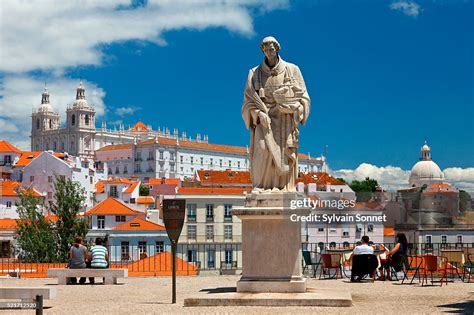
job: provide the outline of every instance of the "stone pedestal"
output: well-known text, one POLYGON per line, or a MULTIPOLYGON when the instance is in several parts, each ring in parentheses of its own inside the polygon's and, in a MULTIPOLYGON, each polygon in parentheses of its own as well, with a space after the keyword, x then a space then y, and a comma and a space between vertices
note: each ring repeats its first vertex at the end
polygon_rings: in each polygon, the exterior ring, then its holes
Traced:
POLYGON ((306 279, 302 277, 301 254, 301 222, 295 222, 291 221, 291 215, 309 215, 310 209, 291 209, 291 201, 304 198, 304 195, 296 192, 276 192, 274 193, 248 194, 244 208, 233 208, 233 214, 238 216, 242 221, 242 277, 237 283, 237 292, 260 292, 301 293, 306 291, 306 279))

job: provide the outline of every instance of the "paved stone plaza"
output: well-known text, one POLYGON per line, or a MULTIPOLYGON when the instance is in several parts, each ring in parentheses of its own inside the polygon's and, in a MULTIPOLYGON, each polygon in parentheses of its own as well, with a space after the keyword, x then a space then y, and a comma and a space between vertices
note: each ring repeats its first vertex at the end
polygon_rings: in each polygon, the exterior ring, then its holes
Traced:
MULTIPOLYGON (((277 314, 293 313, 291 314, 321 312, 335 314, 364 314, 379 313, 390 314, 459 312, 469 314, 474 313, 474 284, 461 283, 459 280, 442 287, 422 287, 418 285, 400 285, 396 282, 350 283, 347 279, 339 280, 317 280, 309 279, 308 286, 315 287, 341 289, 348 289, 352 294, 353 306, 344 308, 316 307, 205 307, 183 308, 185 298, 191 296, 202 289, 209 289, 219 287, 233 287, 240 276, 200 276, 198 277, 177 277, 177 304, 171 305, 171 279, 162 277, 133 277, 125 279, 122 285, 79 285, 71 286, 57 285, 57 279, 0 279, 0 286, 40 286, 44 285, 57 289, 57 299, 52 301, 45 301, 45 314, 153 314, 166 313, 170 314, 189 313, 262 314, 268 313, 277 314)), ((0 311, 0 313, 11 314, 23 313, 32 314, 31 310, 23 311, 0 311)))

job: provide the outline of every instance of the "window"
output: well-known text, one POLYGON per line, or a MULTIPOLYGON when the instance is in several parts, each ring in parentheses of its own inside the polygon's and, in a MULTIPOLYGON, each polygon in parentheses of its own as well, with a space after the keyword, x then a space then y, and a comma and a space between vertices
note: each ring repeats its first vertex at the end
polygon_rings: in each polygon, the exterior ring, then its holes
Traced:
POLYGON ((140 254, 147 253, 147 242, 145 241, 140 241, 138 242, 138 246, 139 252, 140 254))
POLYGON ((231 168, 231 160, 229 160, 228 163, 229 168, 231 168))
POLYGON ((160 253, 164 252, 164 242, 162 241, 156 241, 155 245, 156 249, 156 253, 160 253))
POLYGON ((187 210, 188 222, 195 222, 196 220, 196 212, 197 204, 187 204, 187 210))
POLYGON ((85 125, 89 125, 89 119, 90 121, 89 116, 89 115, 86 114, 85 117, 85 125))
POLYGON ((441 242, 442 244, 446 244, 447 242, 447 235, 441 235, 441 242))
POLYGON ((30 182, 34 182, 34 176, 30 176, 30 182))
POLYGON ((39 129, 40 129, 40 121, 39 117, 36 121, 36 128, 39 129))
POLYGON ((149 152, 148 156, 149 154, 148 159, 149 160, 154 160, 153 151, 149 151, 148 154, 149 152))
POLYGON ((215 250, 211 250, 211 249, 207 251, 207 267, 210 268, 215 268, 215 250))
POLYGON ((159 154, 159 159, 162 160, 164 159, 164 155, 163 151, 160 151, 159 154))
POLYGON ((337 232, 337 228, 329 228, 329 232, 332 233, 336 233, 337 232))
POLYGON ((48 176, 48 183, 52 183, 53 182, 52 177, 53 176, 48 176))
POLYGON ((213 240, 214 238, 214 229, 212 225, 206 225, 206 240, 213 240))
POLYGON ((457 235, 457 243, 463 243, 463 236, 461 235, 457 235))
POLYGON ((213 163, 213 158, 210 158, 210 164, 212 167, 213 163))
POLYGON ((118 196, 117 186, 113 185, 115 186, 110 186, 109 197, 112 197, 117 198, 118 196))
POLYGON ((124 215, 117 215, 115 219, 116 222, 126 222, 126 216, 124 215))
POLYGON ((124 169, 123 173, 126 174, 128 173, 128 169, 126 165, 124 165, 124 169))
POLYGON ((180 155, 180 163, 183 163, 183 157, 184 156, 180 155))
POLYGON ((193 164, 194 158, 192 157, 190 157, 190 163, 193 164))
POLYGON ((220 167, 222 167, 223 166, 222 159, 220 159, 219 162, 220 167))
POLYGON ((98 229, 105 229, 105 216, 98 216, 97 219, 97 223, 98 225, 97 224, 98 229))
POLYGON ((318 232, 324 232, 324 227, 318 227, 318 232))
POLYGON ((121 244, 121 260, 130 260, 130 253, 129 242, 127 241, 122 241, 121 244))
POLYGON ((202 166, 204 164, 204 160, 203 157, 200 157, 200 162, 202 166))
POLYGON ((368 224, 367 231, 369 232, 373 232, 374 230, 374 225, 372 224, 368 224))
POLYGON ((227 240, 232 240, 232 225, 225 225, 224 228, 224 239, 227 240))
POLYGON ((115 174, 119 174, 120 172, 119 171, 119 167, 117 166, 116 165, 115 174))
POLYGON ((233 260, 233 250, 231 249, 226 249, 225 252, 225 263, 228 264, 232 264, 233 260))
POLYGON ((74 126, 75 124, 75 117, 74 113, 71 117, 71 125, 74 126))
POLYGON ((188 250, 188 262, 197 262, 197 255, 196 250, 188 250))
POLYGON ((175 154, 172 152, 170 152, 170 161, 174 161, 175 158, 175 154))
POLYGON ((207 204, 206 207, 206 221, 213 221, 214 217, 214 205, 212 204, 207 204))
POLYGON ((342 236, 345 237, 349 237, 349 228, 347 227, 343 227, 342 230, 342 236))
POLYGON ((188 240, 196 240, 196 226, 194 225, 188 225, 187 230, 188 240))
POLYGON ((232 219, 232 215, 231 211, 232 209, 232 205, 230 204, 225 204, 224 207, 224 220, 227 221, 231 221, 232 219))
POLYGON ((430 235, 426 235, 425 238, 425 243, 430 244, 432 243, 432 236, 430 235))
POLYGON ((240 161, 237 162, 237 167, 240 168, 240 161))
POLYGON ((12 202, 10 201, 6 201, 6 208, 11 208, 12 204, 12 202))

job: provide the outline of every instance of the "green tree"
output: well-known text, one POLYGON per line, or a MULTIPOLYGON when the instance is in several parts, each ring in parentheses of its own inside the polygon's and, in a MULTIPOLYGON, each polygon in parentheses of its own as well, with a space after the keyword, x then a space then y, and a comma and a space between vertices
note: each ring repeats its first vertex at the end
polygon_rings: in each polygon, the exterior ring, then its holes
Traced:
POLYGON ((150 192, 150 189, 148 185, 140 185, 139 190, 139 195, 142 196, 149 196, 150 192))
POLYGON ((470 210, 471 201, 471 197, 469 193, 463 190, 459 190, 459 195, 460 211, 463 212, 469 210, 470 210))
POLYGON ((355 192, 375 192, 378 186, 378 182, 375 180, 368 177, 366 177, 365 180, 361 181, 356 180, 352 181, 350 185, 351 189, 355 192))
POLYGON ((346 184, 347 183, 346 180, 340 177, 336 178, 336 179, 341 182, 346 184))
POLYGON ((21 257, 28 262, 56 262, 58 259, 57 240, 54 228, 46 219, 42 212, 41 199, 32 195, 32 191, 22 190, 18 190, 19 201, 17 204, 17 209, 19 216, 16 240, 21 249, 21 257))
POLYGON ((79 212, 83 209, 85 199, 85 190, 78 182, 74 182, 70 179, 63 176, 55 176, 53 201, 51 202, 49 207, 51 211, 59 217, 56 223, 56 225, 59 253, 59 258, 64 261, 66 261, 69 248, 74 242, 74 238, 77 236, 85 237, 88 229, 88 224, 86 220, 78 217, 79 212))

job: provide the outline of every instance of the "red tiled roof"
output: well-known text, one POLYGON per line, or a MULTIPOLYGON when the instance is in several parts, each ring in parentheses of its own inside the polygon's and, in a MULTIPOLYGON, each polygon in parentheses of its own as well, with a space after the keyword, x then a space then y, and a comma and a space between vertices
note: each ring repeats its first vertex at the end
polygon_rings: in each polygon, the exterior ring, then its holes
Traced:
POLYGON ((240 188, 236 188, 210 187, 182 187, 178 189, 178 194, 183 194, 183 195, 187 194, 198 195, 202 194, 209 195, 243 195, 244 193, 249 191, 249 189, 240 188))
POLYGON ((394 228, 392 227, 384 227, 384 236, 394 236, 395 234, 394 228))
POLYGON ((162 231, 166 228, 162 225, 154 223, 138 217, 135 218, 113 228, 113 230, 120 231, 162 231))
MULTIPOLYGON (((17 163, 16 162, 15 167, 23 167, 28 165, 43 152, 22 152, 22 154, 19 159, 17 163)), ((52 154, 56 157, 60 158, 64 158, 65 157, 64 153, 61 153, 55 152, 52 154)))
POLYGON ((232 185, 247 186, 251 186, 252 184, 250 176, 250 172, 246 171, 216 170, 200 170, 197 171, 199 179, 202 185, 206 186, 219 185, 232 185))
MULTIPOLYGON (((181 182, 179 178, 167 178, 163 179, 165 180, 164 184, 177 185, 181 184, 179 183, 181 182)), ((150 185, 161 185, 162 183, 162 179, 156 178, 150 178, 147 184, 150 185)))
POLYGON ((117 150, 121 150, 132 149, 133 148, 133 144, 131 143, 127 144, 126 144, 108 145, 103 147, 95 151, 106 151, 117 150))
POLYGON ((306 184, 306 185, 310 183, 315 183, 318 185, 345 185, 345 184, 327 173, 323 172, 312 172, 310 173, 300 173, 297 179, 296 180, 297 183, 302 182, 306 184))
POLYGON ((132 209, 128 206, 115 198, 109 197, 98 204, 86 212, 85 215, 129 215, 142 214, 142 212, 132 209))
POLYGON ((0 140, 0 152, 9 152, 22 153, 22 151, 7 141, 5 140, 0 140))
POLYGON ((108 184, 120 184, 129 185, 124 192, 125 193, 132 193, 135 189, 139 183, 138 181, 133 181, 126 178, 112 178, 114 179, 104 180, 98 181, 95 186, 97 195, 105 192, 105 185, 108 184))
MULTIPOLYGON (((18 196, 17 191, 18 189, 22 189, 21 184, 20 182, 12 181, 8 180, 4 181, 5 180, 0 180, 0 196, 16 197, 18 196)), ((29 189, 33 196, 38 197, 42 197, 42 196, 37 190, 33 189, 29 189)))
POLYGON ((98 181, 95 186, 96 192, 98 194, 104 193, 105 192, 105 188, 104 181, 98 181))
POLYGON ((152 196, 141 196, 143 197, 139 197, 136 199, 136 203, 141 204, 150 204, 154 203, 155 200, 154 199, 152 196))
POLYGON ((130 186, 123 192, 126 193, 133 193, 133 192, 136 188, 138 186, 139 182, 135 181, 132 181, 130 186))
POLYGON ((148 129, 146 125, 143 122, 139 121, 134 126, 130 128, 130 131, 139 132, 144 132, 148 131, 148 129))
POLYGON ((15 219, 0 219, 0 230, 3 229, 16 229, 17 227, 17 220, 15 219))

